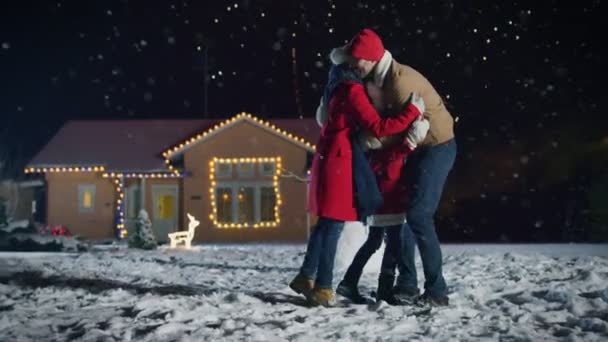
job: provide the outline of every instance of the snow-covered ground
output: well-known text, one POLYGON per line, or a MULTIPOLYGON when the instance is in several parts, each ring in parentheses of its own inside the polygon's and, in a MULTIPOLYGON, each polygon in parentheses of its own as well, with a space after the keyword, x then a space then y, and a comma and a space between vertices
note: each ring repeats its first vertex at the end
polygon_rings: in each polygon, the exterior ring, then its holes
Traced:
MULTIPOLYGON (((371 340, 446 341, 498 340, 503 341, 608 341, 608 245, 444 245, 445 274, 450 286, 451 306, 422 313, 408 307, 391 307, 385 303, 334 308, 309 308, 302 305, 303 300, 290 291, 287 284, 297 272, 305 250, 305 245, 231 245, 227 246, 199 246, 190 252, 161 249, 154 251, 135 251, 123 248, 95 250, 82 254, 54 253, 0 253, 0 341, 171 341, 236 340, 259 341, 371 340)), ((339 281, 345 268, 364 237, 363 228, 346 228, 340 243, 335 282, 339 281)), ((374 291, 380 257, 378 252, 371 261, 361 281, 365 292, 374 291)))

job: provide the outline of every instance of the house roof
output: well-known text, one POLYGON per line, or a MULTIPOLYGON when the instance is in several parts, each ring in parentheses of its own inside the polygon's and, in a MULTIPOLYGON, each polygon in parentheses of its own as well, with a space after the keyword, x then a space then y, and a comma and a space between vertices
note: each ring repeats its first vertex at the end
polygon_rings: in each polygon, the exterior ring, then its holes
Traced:
MULTIPOLYGON (((182 141, 215 126, 224 120, 213 119, 209 120, 116 120, 68 121, 30 162, 27 167, 77 167, 104 166, 105 170, 126 171, 167 171, 162 153, 169 148, 175 146, 182 141)), ((292 134, 314 143, 318 140, 320 131, 314 119, 274 119, 270 123, 292 134)))

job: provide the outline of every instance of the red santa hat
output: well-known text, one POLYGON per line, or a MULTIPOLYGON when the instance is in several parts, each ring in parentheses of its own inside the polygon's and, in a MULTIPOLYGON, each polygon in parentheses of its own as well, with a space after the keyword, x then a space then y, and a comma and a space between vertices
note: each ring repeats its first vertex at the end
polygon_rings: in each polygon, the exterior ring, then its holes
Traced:
POLYGON ((385 52, 383 44, 378 35, 372 29, 363 29, 354 36, 349 43, 343 46, 333 49, 330 54, 331 61, 335 64, 340 64, 345 63, 349 55, 357 59, 363 59, 377 62, 381 60, 385 52))
POLYGON ((379 62, 383 56, 385 50, 381 38, 372 30, 366 28, 356 34, 349 44, 349 54, 356 59, 361 59, 379 62))

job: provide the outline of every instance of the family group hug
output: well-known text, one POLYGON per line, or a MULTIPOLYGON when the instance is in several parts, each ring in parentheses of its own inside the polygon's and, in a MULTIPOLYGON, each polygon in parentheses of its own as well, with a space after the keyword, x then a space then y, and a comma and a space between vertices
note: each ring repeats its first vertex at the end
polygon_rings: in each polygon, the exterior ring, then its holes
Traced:
POLYGON ((299 272, 289 285, 292 290, 305 296, 311 305, 333 306, 336 301, 336 293, 356 303, 366 303, 368 299, 359 292, 358 285, 364 266, 385 240, 386 245, 382 261, 375 299, 385 301, 392 305, 418 305, 449 306, 448 290, 442 268, 442 254, 434 222, 434 217, 449 173, 454 163, 457 149, 454 134, 454 121, 442 98, 428 80, 412 67, 398 63, 384 46, 380 37, 369 28, 359 32, 344 46, 333 49, 329 55, 332 63, 327 84, 316 115, 321 131, 312 163, 308 210, 319 218, 308 242, 306 253, 299 272), (346 221, 360 221, 369 227, 369 234, 334 292, 333 284, 334 262, 339 238, 346 221), (424 276, 424 293, 419 290, 415 259, 416 245, 420 254, 424 276))

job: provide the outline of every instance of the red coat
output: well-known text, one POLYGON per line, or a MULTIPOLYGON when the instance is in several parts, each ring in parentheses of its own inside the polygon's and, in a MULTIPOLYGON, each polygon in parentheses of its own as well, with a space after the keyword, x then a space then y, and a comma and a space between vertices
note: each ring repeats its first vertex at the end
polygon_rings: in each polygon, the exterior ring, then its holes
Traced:
POLYGON ((408 201, 408 189, 404 173, 404 164, 405 158, 413 151, 405 144, 396 144, 385 149, 373 150, 369 151, 370 160, 370 164, 376 176, 377 183, 384 200, 382 206, 376 210, 375 214, 400 214, 404 212, 408 201))
POLYGON ((317 216, 344 221, 353 221, 357 219, 357 214, 354 202, 352 172, 352 153, 350 137, 357 124, 375 136, 380 137, 399 133, 405 130, 421 113, 412 105, 407 105, 403 112, 396 116, 382 119, 375 110, 370 102, 363 85, 355 82, 344 82, 336 87, 328 105, 328 121, 322 128, 320 138, 313 158, 308 208, 310 212, 317 216))

